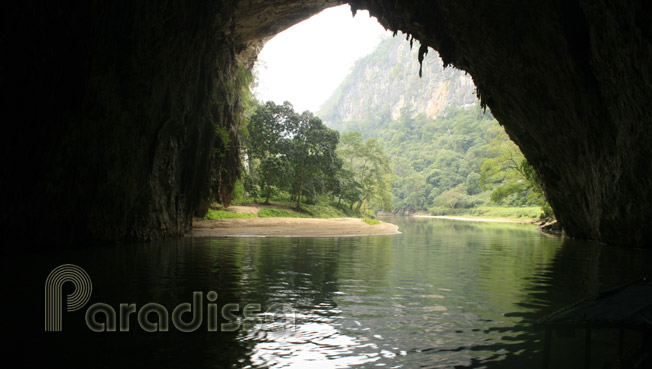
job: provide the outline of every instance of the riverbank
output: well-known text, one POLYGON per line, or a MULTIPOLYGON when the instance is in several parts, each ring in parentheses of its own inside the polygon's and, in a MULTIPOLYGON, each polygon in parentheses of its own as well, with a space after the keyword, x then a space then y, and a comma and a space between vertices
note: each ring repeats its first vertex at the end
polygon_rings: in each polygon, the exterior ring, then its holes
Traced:
MULTIPOLYGON (((212 209, 207 218, 194 218, 191 236, 196 237, 349 237, 400 234, 396 225, 384 222, 373 224, 360 218, 338 216, 322 218, 311 215, 307 212, 296 212, 285 205, 277 204, 250 204, 252 205, 231 206, 227 209, 221 208, 212 209)), ((341 214, 333 210, 321 209, 320 215, 341 214)))
POLYGON ((327 219, 305 218, 235 218, 233 219, 224 219, 208 220, 198 219, 194 221, 191 236, 196 237, 349 237, 400 234, 396 225, 384 222, 378 224, 370 225, 358 218, 331 218, 327 219))
POLYGON ((508 223, 524 223, 533 224, 536 222, 531 219, 522 219, 500 218, 474 217, 472 216, 437 216, 429 215, 415 214, 414 217, 429 218, 443 219, 447 219, 465 221, 493 222, 508 223))

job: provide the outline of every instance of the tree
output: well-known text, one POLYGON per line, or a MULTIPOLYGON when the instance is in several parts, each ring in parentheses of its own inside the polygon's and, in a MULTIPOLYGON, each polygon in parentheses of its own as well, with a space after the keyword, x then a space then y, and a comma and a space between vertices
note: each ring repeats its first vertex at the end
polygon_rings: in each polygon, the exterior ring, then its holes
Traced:
POLYGON ((435 205, 446 206, 453 210, 456 208, 463 207, 467 206, 468 200, 468 195, 465 193, 467 192, 463 185, 460 185, 444 192, 435 198, 434 201, 435 205))
POLYGON ((502 130, 499 126, 498 128, 499 132, 491 142, 489 146, 488 151, 491 157, 484 160, 482 167, 481 181, 484 186, 493 189, 490 197, 493 202, 500 202, 510 196, 513 195, 519 199, 521 203, 527 203, 536 204, 545 208, 546 204, 544 195, 534 170, 517 147, 502 130))
MULTIPOLYGON (((265 203, 269 203, 274 188, 288 189, 296 200, 296 207, 300 209, 302 198, 306 192, 312 201, 326 189, 336 187, 336 174, 341 166, 341 161, 336 157, 335 150, 339 141, 339 134, 325 126, 318 117, 307 111, 298 115, 288 101, 279 106, 271 101, 259 106, 252 115, 248 127, 248 143, 247 154, 250 172, 256 172, 265 197, 265 203)), ((252 184, 249 188, 256 188, 252 184)))
POLYGON ((333 189, 332 189, 338 198, 337 207, 339 210, 342 198, 350 203, 351 210, 354 204, 354 203, 358 201, 362 193, 362 185, 357 181, 353 172, 345 168, 341 168, 337 173, 335 185, 333 189))
POLYGON ((288 172, 288 165, 287 160, 284 156, 278 155, 276 156, 270 156, 262 160, 257 167, 258 172, 264 184, 265 204, 269 204, 269 200, 271 196, 273 184, 282 184, 284 177, 288 172))
POLYGON ((291 129, 296 126, 299 117, 294 111, 292 105, 287 101, 282 105, 277 105, 270 101, 263 105, 259 105, 251 116, 248 126, 248 145, 247 150, 250 170, 257 170, 260 180, 260 187, 264 187, 264 191, 267 205, 272 192, 272 187, 280 184, 281 180, 288 176, 288 167, 286 158, 288 147, 288 136, 292 134, 291 129))
POLYGON ((296 208, 300 210, 303 187, 306 180, 322 175, 326 177, 334 177, 337 171, 341 166, 341 162, 337 157, 335 152, 339 139, 339 133, 326 127, 321 120, 310 112, 306 111, 295 121, 290 122, 294 124, 289 131, 292 138, 288 140, 288 153, 287 158, 293 173, 293 192, 296 197, 296 208))
POLYGON ((253 198, 254 202, 257 202, 257 199, 260 193, 260 186, 259 186, 251 175, 245 171, 243 175, 243 177, 244 189, 247 195, 253 198))
POLYGON ((343 167, 353 175, 352 181, 359 187, 358 191, 359 195, 358 204, 355 211, 359 211, 364 204, 366 211, 366 203, 374 204, 389 210, 392 206, 392 198, 391 189, 393 182, 393 173, 387 157, 376 139, 369 139, 365 141, 359 132, 346 132, 342 136, 338 154, 343 159, 343 167))
POLYGON ((284 151, 284 139, 291 134, 290 130, 295 127, 298 116, 294 111, 292 105, 286 101, 281 105, 277 105, 273 102, 269 101, 263 105, 259 105, 252 116, 248 125, 249 137, 249 142, 248 153, 251 158, 264 159, 270 156, 278 155, 284 151))
POLYGON ((467 177, 465 182, 465 186, 469 195, 474 195, 479 193, 482 192, 481 181, 481 175, 477 173, 473 172, 471 172, 467 177))

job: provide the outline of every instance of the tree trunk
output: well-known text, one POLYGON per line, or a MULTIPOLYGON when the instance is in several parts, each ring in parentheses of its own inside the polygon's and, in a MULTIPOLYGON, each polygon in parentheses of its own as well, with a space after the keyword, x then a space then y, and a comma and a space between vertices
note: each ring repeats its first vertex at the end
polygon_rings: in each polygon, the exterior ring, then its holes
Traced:
POLYGON ((359 212, 361 207, 366 200, 367 196, 365 196, 365 197, 361 199, 356 208, 356 212, 359 212))

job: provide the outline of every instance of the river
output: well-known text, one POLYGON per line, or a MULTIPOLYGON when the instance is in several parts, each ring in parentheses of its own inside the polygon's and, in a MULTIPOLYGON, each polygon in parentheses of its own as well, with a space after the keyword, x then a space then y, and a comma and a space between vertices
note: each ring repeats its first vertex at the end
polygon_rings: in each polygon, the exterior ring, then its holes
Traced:
MULTIPOLYGON (((541 363, 543 333, 533 322, 545 315, 598 292, 644 276, 652 263, 652 254, 648 251, 618 248, 542 234, 527 224, 468 222, 443 219, 392 217, 383 219, 400 226, 401 235, 339 238, 186 238, 153 243, 65 250, 16 256, 2 262, 12 288, 10 327, 13 331, 13 347, 25 363, 44 360, 69 367, 250 368, 430 367, 435 368, 537 368, 541 363), (71 263, 83 269, 92 281, 92 295, 80 310, 61 313, 63 321, 61 332, 43 332, 43 289, 49 273, 57 266, 71 263), (173 323, 173 309, 184 302, 196 312, 192 292, 200 294, 203 313, 197 329, 184 333, 173 323), (149 303, 160 304, 169 314, 167 331, 146 332, 147 324, 141 326, 137 312, 149 303), (90 307, 101 303, 116 311, 117 332, 93 332, 87 320, 110 326, 103 313, 96 314, 90 307), (134 313, 120 317, 120 304, 135 304, 134 313), (129 327, 119 326, 120 319, 129 323, 129 327)), ((581 340, 562 341, 553 348, 566 366, 582 366, 581 340)), ((182 322, 192 321, 193 310, 181 315, 182 322)), ((62 295, 73 292, 72 282, 64 285, 62 295)), ((157 314, 148 314, 148 322, 156 322, 157 314)))

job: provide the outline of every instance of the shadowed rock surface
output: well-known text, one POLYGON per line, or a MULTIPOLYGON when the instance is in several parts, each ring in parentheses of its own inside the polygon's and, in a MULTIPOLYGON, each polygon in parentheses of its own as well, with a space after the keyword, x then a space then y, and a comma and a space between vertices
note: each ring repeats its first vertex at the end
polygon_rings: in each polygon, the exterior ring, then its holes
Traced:
MULTIPOLYGON (((3 148, 4 172, 0 188, 5 198, 1 222, 13 233, 72 242, 150 239, 182 235, 190 229, 192 214, 213 197, 228 201, 235 178, 239 175, 237 125, 239 121, 241 70, 250 66, 263 42, 280 31, 339 1, 254 1, 152 2, 139 1, 121 4, 94 1, 65 5, 48 2, 15 3, 3 10, 3 84, 7 127, 3 148), (38 228, 24 221, 38 216, 38 228)), ((642 1, 495 1, 491 2, 370 0, 351 2, 355 8, 368 9, 386 27, 408 33, 439 52, 445 63, 467 71, 473 78, 482 99, 541 176, 549 200, 568 235, 630 246, 652 245, 652 108, 652 6, 642 1)))

